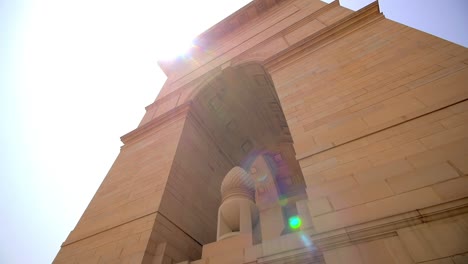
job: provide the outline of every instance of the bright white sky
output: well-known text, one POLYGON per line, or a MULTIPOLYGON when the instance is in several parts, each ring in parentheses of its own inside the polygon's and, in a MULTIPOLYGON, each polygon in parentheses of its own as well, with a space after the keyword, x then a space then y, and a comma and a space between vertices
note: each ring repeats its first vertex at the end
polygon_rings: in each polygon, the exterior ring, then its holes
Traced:
MULTIPOLYGON (((155 61, 187 46, 192 38, 249 2, 248 0, 161 1, 85 0, 77 1, 55 0, 0 1, 0 224, 0 263, 50 263, 68 234, 72 230, 112 164, 119 151, 121 136, 136 128, 144 113, 144 107, 152 103, 165 79, 155 61)), ((389 17, 468 46, 467 27, 467 2, 463 0, 380 0, 382 10, 389 17)), ((356 9, 372 1, 362 0, 341 1, 343 5, 356 9)))

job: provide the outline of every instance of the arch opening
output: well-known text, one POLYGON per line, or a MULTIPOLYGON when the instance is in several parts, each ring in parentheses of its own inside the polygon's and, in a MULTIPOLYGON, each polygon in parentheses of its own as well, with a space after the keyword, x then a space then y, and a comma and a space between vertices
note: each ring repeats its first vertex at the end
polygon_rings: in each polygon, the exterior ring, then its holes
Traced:
MULTIPOLYGON (((296 201, 306 199, 305 184, 300 167, 296 159, 291 136, 280 103, 270 76, 260 64, 252 63, 224 69, 219 73, 207 73, 211 76, 203 85, 195 90, 191 99, 190 109, 183 123, 183 128, 159 211, 185 233, 187 238, 200 245, 204 245, 217 241, 218 211, 223 202, 220 190, 221 184, 226 174, 235 166, 239 166, 249 173, 255 183, 255 206, 258 210, 258 220, 252 221, 252 243, 273 239, 284 234, 297 231, 289 227, 288 218, 297 214, 296 201)), ((241 232, 240 227, 224 218, 224 234, 229 233, 235 237, 235 232, 241 232)), ((237 210, 228 209, 221 215, 225 218, 228 211, 237 212, 237 210)), ((234 214, 238 222, 242 218, 234 214)))
MULTIPOLYGON (((296 201, 306 199, 304 179, 299 165, 295 157, 292 138, 271 78, 261 64, 252 63, 233 67, 227 68, 198 90, 192 101, 192 111, 218 149, 219 153, 233 166, 239 166, 248 171, 255 182, 256 196, 256 204, 259 209, 259 224, 256 241, 272 239, 287 233, 296 231, 289 226, 288 219, 297 214, 296 201)), ((220 174, 221 181, 225 174, 220 174)))

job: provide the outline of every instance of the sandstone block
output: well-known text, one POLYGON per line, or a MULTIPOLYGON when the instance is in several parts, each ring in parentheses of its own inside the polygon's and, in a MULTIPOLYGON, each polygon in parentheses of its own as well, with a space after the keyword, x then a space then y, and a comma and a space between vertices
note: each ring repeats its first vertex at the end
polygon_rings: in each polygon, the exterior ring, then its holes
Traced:
POLYGON ((440 196, 442 200, 446 201, 467 197, 468 195, 468 177, 466 176, 462 176, 464 177, 459 177, 445 182, 439 183, 433 186, 434 189, 438 196, 440 196))
POLYGON ((333 211, 333 209, 330 204, 330 203, 327 198, 319 198, 317 199, 313 199, 309 200, 307 204, 309 209, 310 214, 313 216, 315 216, 330 212, 331 211, 333 211))
POLYGON ((449 159, 449 162, 463 175, 468 175, 468 154, 467 156, 455 157, 449 159))
POLYGON ((399 174, 407 173, 413 170, 413 168, 407 160, 401 159, 400 160, 396 160, 386 164, 378 166, 373 167, 369 169, 356 173, 354 177, 361 184, 365 184, 373 181, 377 181, 386 179, 399 174))
POLYGON ((437 164, 421 168, 409 173, 402 174, 391 177, 386 179, 392 190, 396 193, 401 193, 427 186, 450 179, 458 177, 458 173, 447 162, 437 164))
POLYGON ((352 176, 346 176, 348 177, 344 177, 331 181, 327 182, 310 187, 306 189, 308 196, 310 200, 326 196, 337 193, 341 191, 342 191, 353 188, 357 186, 357 182, 355 180, 352 176))
POLYGON ((442 145, 455 141, 468 137, 468 124, 464 124, 466 125, 461 125, 436 134, 425 137, 420 139, 423 144, 427 147, 429 148, 433 148, 442 145))
POLYGON ((355 188, 332 195, 329 198, 335 210, 339 210, 345 208, 369 202, 384 198, 393 195, 393 193, 385 181, 376 181, 363 185, 361 185, 355 188))

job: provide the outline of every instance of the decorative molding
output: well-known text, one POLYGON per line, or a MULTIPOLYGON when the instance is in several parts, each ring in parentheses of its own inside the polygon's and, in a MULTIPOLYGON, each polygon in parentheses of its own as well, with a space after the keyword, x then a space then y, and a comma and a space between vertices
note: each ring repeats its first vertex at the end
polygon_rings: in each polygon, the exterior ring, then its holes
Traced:
POLYGON ((393 236, 397 236, 397 231, 400 229, 427 223, 468 213, 468 198, 460 199, 416 210, 371 221, 343 228, 322 233, 317 233, 313 230, 307 230, 305 231, 310 237, 312 243, 319 251, 324 251, 355 244, 393 236))
POLYGON ((358 11, 353 13, 329 26, 326 27, 283 50, 265 61, 265 66, 270 73, 286 67, 291 63, 324 46, 361 28, 384 18, 380 11, 377 0, 358 11))
POLYGON ((282 236, 277 240, 265 241, 266 245, 259 244, 254 246, 253 251, 256 252, 256 260, 248 263, 259 263, 272 264, 290 262, 306 259, 314 261, 310 263, 324 264, 322 252, 342 247, 354 245, 375 240, 398 236, 397 231, 400 229, 419 225, 468 213, 468 198, 461 199, 425 208, 383 218, 347 227, 321 233, 317 233, 312 229, 307 230, 282 236), (282 247, 283 251, 274 254, 264 253, 262 249, 275 248, 282 247))
POLYGON ((297 249, 276 254, 268 256, 261 257, 257 259, 257 262, 250 262, 253 264, 273 264, 296 263, 319 264, 326 264, 323 256, 321 252, 307 247, 305 248, 297 249))

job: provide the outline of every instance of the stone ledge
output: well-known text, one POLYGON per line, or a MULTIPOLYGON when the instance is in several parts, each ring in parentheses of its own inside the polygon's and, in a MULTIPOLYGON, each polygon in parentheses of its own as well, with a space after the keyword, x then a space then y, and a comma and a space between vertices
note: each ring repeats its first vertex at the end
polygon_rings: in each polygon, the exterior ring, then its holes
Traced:
POLYGON ((191 108, 192 102, 188 102, 178 106, 156 118, 155 118, 144 125, 128 133, 121 137, 121 141, 126 145, 142 138, 152 131, 156 128, 159 127, 169 121, 173 121, 177 117, 188 112, 191 108))
POLYGON ((155 215, 159 213, 158 211, 154 211, 154 212, 149 213, 135 218, 130 220, 111 227, 109 227, 94 233, 85 235, 79 238, 75 239, 71 241, 67 241, 63 242, 61 246, 62 248, 70 245, 84 240, 92 237, 98 235, 103 234, 117 228, 121 227, 125 225, 150 216, 155 215))
POLYGON ((356 225, 325 232, 319 234, 311 229, 283 236, 275 240, 267 241, 246 249, 244 254, 256 256, 249 256, 249 261, 254 259, 257 260, 245 263, 284 263, 285 260, 295 260, 303 258, 313 258, 314 263, 322 263, 322 253, 329 250, 390 237, 398 236, 397 231, 400 229, 444 219, 468 213, 468 198, 465 198, 400 214, 356 225), (275 254, 271 254, 271 249, 279 248, 283 249, 275 254))
POLYGON ((364 223, 338 229, 315 235, 313 230, 305 231, 310 237, 313 245, 322 251, 364 242, 397 235, 396 231, 399 229, 439 220, 463 214, 468 213, 468 198, 461 199, 424 208, 364 223))

